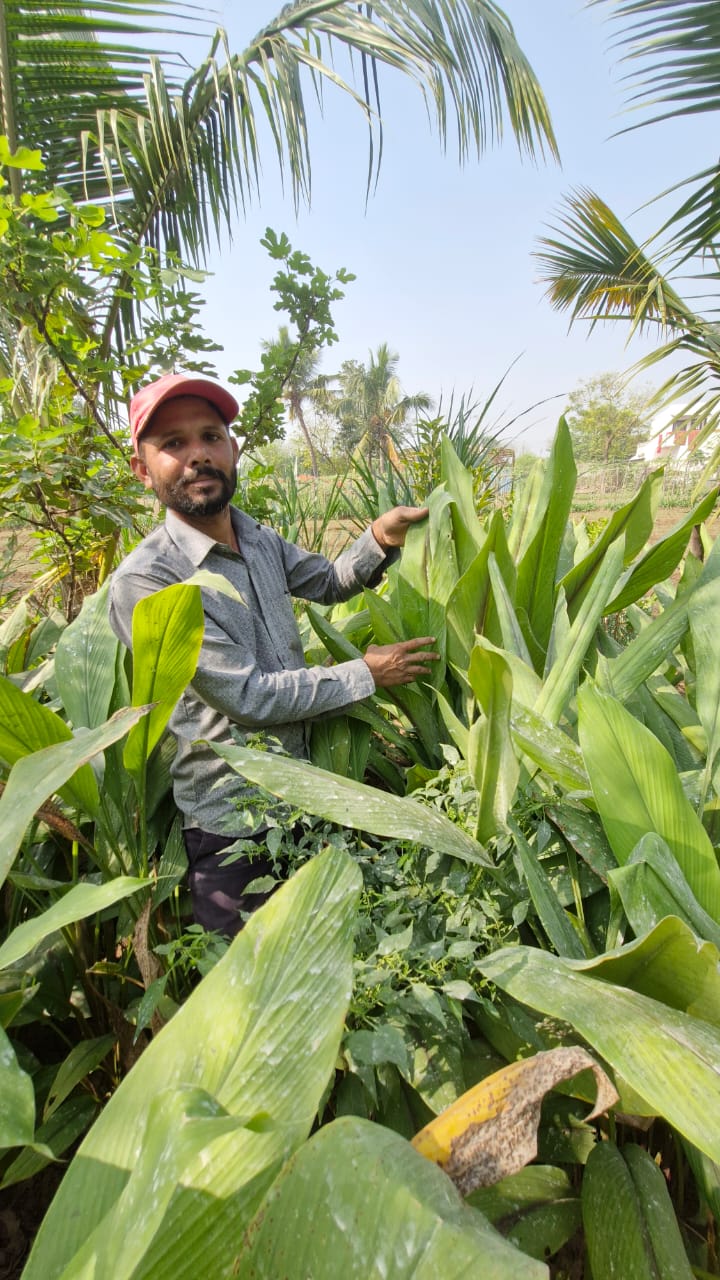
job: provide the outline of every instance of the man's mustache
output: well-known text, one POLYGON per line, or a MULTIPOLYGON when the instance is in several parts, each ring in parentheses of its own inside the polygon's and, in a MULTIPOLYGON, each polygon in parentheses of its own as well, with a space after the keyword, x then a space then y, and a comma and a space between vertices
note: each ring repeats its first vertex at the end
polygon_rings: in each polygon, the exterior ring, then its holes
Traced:
POLYGON ((209 478, 216 479, 223 482, 227 482, 228 477, 222 470, 208 466, 204 466, 193 469, 192 473, 188 476, 184 476, 181 481, 182 486, 186 486, 201 478, 209 478))

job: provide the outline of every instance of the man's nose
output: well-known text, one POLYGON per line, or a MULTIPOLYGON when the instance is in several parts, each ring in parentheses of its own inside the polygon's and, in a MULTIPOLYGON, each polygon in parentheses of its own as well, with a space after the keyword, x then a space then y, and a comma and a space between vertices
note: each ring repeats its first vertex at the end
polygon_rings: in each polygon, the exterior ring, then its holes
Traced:
POLYGON ((185 465, 191 468, 200 465, 206 465, 210 460, 210 452, 209 447, 206 441, 201 439, 196 441, 192 441, 185 454, 185 465))

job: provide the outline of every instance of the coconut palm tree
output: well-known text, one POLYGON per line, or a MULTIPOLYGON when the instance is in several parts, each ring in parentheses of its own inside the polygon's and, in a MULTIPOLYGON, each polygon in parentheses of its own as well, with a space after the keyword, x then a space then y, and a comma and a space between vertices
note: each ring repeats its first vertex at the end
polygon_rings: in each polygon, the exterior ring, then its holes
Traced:
POLYGON ((328 405, 328 377, 319 373, 320 352, 308 349, 293 341, 287 326, 280 326, 277 339, 262 341, 262 347, 265 352, 289 356, 289 368, 283 384, 283 396, 290 421, 298 424, 305 440, 311 460, 312 473, 316 478, 319 473, 317 450, 305 416, 305 407, 308 402, 321 408, 328 405))
MULTIPOLYGON (((183 33, 198 32, 197 9, 167 0, 106 0, 94 6, 73 0, 0 0, 0 132, 7 136, 12 151, 21 144, 44 147, 46 185, 63 184, 73 197, 110 202, 116 221, 129 243, 148 243, 200 264, 213 237, 232 224, 236 211, 258 193, 268 145, 288 180, 296 202, 311 198, 311 155, 305 89, 320 97, 331 88, 350 94, 366 118, 370 138, 368 190, 376 179, 383 144, 378 73, 381 67, 403 71, 417 83, 429 108, 433 107, 441 143, 455 130, 460 160, 499 139, 508 124, 522 152, 558 154, 545 100, 506 16, 489 0, 380 0, 367 7, 348 0, 294 0, 239 53, 232 52, 221 29, 211 36, 206 59, 188 76, 180 58, 149 57, 147 45, 161 37, 179 49, 183 33), (362 71, 361 90, 342 76, 342 55, 347 55, 348 77, 357 63, 362 71)), ((109 336, 120 315, 120 290, 106 322, 109 336)))
POLYGON ((397 374, 398 354, 392 351, 386 343, 380 343, 375 352, 370 351, 368 365, 355 361, 347 361, 342 365, 339 376, 339 386, 334 411, 341 425, 341 441, 348 452, 360 443, 368 457, 392 457, 394 450, 394 438, 401 435, 411 412, 427 411, 432 405, 431 397, 423 391, 410 396, 403 393, 397 374))
MULTIPOLYGON (((298 0, 284 6, 239 53, 230 49, 225 34, 210 27, 197 5, 165 0, 0 0, 0 164, 16 198, 62 187, 73 201, 104 205, 116 264, 109 263, 98 288, 88 297, 81 268, 59 283, 76 329, 85 331, 93 359, 70 368, 56 329, 47 328, 46 304, 60 296, 48 280, 42 250, 21 260, 36 270, 31 291, 17 286, 15 300, 33 302, 24 326, 5 281, 0 303, 0 373, 14 380, 13 415, 22 410, 41 417, 41 398, 69 379, 83 400, 83 414, 66 427, 73 432, 82 485, 98 444, 119 443, 117 403, 124 398, 135 365, 147 367, 143 344, 155 320, 148 316, 147 275, 158 266, 201 265, 214 238, 233 227, 239 210, 260 193, 262 176, 274 156, 297 204, 311 197, 311 144, 306 95, 317 101, 335 91, 351 95, 367 123, 369 138, 368 190, 376 179, 382 148, 380 69, 402 71, 417 84, 445 142, 449 131, 457 136, 460 159, 500 138, 507 125, 524 154, 557 154, 545 100, 506 17, 491 0, 380 0, 367 7, 350 0, 298 0), (41 147, 44 172, 7 168, 8 153, 41 147), (196 67, 198 31, 207 39, 207 54, 196 67), (158 57, 152 47, 178 51, 158 57)), ((184 349, 173 318, 157 314, 159 341, 149 358, 184 349)))
MULTIPOLYGON (((571 320, 588 319, 592 325, 609 319, 627 324, 629 337, 640 331, 657 333, 659 346, 634 365, 633 373, 680 351, 689 354, 688 364, 667 379, 658 392, 658 400, 692 397, 691 404, 702 402, 706 425, 699 439, 704 439, 716 425, 720 408, 720 330, 717 319, 718 253, 720 246, 720 163, 714 160, 707 169, 684 180, 682 200, 654 235, 640 245, 597 193, 583 188, 567 196, 553 234, 543 239, 538 255, 553 306, 570 312, 571 320), (710 297, 710 305, 701 311, 683 295, 690 290, 694 297, 710 297)), ((613 3, 613 17, 624 24, 621 39, 632 67, 632 107, 651 111, 641 124, 653 124, 676 115, 718 110, 720 103, 720 28, 715 0, 624 0, 613 3)))

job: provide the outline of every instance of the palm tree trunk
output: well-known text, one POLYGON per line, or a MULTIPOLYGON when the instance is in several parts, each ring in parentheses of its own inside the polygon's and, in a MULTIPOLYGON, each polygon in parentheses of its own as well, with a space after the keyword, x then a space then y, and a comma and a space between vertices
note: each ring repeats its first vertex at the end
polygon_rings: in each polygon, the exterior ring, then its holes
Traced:
POLYGON ((317 454, 309 431, 305 420, 301 405, 297 404, 295 409, 297 420, 301 428, 310 454, 311 462, 311 466, 313 477, 317 479, 319 472, 317 454))
MULTIPOLYGON (((5 1, 0 1, 0 131, 6 135, 10 152, 16 152, 18 143, 17 130, 14 107, 13 88, 11 79, 5 1)), ((13 167, 9 167, 9 180, 11 193, 15 201, 19 203, 22 193, 22 184, 21 171, 13 167)))

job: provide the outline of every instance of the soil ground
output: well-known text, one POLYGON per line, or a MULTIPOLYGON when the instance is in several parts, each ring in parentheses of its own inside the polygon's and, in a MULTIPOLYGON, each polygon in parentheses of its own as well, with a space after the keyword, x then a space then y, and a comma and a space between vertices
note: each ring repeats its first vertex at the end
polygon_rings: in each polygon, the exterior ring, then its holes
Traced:
MULTIPOLYGON (((688 513, 687 508, 667 507, 659 510, 656 516, 650 541, 654 543, 663 537, 684 520, 688 513)), ((614 513, 612 509, 606 507, 585 511, 572 513, 572 517, 575 521, 583 517, 588 525, 597 521, 608 519, 614 513)), ((716 509, 712 516, 706 523, 707 530, 714 539, 720 532, 720 509, 716 509)))

